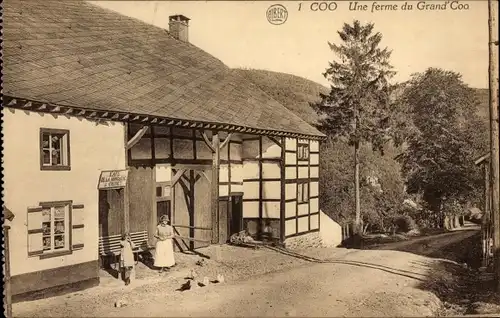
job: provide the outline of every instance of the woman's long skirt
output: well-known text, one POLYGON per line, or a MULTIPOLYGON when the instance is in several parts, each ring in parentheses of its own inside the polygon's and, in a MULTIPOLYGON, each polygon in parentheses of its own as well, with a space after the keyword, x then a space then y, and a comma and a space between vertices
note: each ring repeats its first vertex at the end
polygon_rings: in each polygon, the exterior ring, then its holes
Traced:
POLYGON ((154 267, 170 267, 176 264, 175 263, 173 245, 172 239, 167 239, 163 241, 158 240, 156 244, 156 248, 154 258, 154 267))

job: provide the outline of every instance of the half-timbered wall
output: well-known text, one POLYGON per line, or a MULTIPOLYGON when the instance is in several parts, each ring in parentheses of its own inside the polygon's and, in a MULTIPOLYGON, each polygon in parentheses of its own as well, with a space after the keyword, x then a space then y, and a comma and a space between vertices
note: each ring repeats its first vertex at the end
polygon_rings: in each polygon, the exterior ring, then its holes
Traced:
MULTIPOLYGON (((149 128, 146 133, 134 147, 129 151, 129 164, 132 166, 156 166, 160 164, 167 165, 174 167, 182 165, 206 165, 207 167, 212 165, 212 154, 211 150, 204 141, 199 131, 192 129, 175 128, 167 127, 155 126, 149 128)), ((242 142, 241 135, 237 134, 233 134, 230 142, 223 147, 220 151, 221 162, 219 176, 219 197, 225 197, 229 195, 243 195, 243 181, 242 142)), ((129 125, 129 140, 143 126, 141 125, 129 125)), ((222 141, 227 137, 227 133, 220 132, 219 135, 222 141)), ((212 136, 209 130, 207 135, 211 140, 212 136)))
MULTIPOLYGON (((209 233, 205 230, 193 230, 182 226, 194 226, 204 228, 212 227, 211 220, 200 213, 210 214, 210 188, 204 176, 201 180, 199 174, 194 175, 195 183, 191 182, 190 170, 204 171, 206 176, 211 179, 212 159, 212 151, 206 144, 200 132, 194 129, 156 126, 149 126, 148 130, 134 146, 129 151, 129 164, 131 172, 130 197, 130 219, 142 216, 141 226, 150 233, 150 243, 154 243, 153 234, 157 224, 162 202, 168 199, 170 206, 170 216, 173 224, 180 225, 177 229, 179 235, 186 237, 193 236, 200 239, 205 239, 209 233), (171 178, 181 169, 187 169, 179 184, 171 188, 171 178), (200 215, 194 219, 190 217, 190 211, 200 215), (141 171, 141 179, 133 178, 141 171), (194 195, 194 202, 190 202, 194 195)), ((243 195, 243 179, 242 140, 240 134, 233 134, 230 141, 220 151, 219 190, 219 197, 224 198, 243 195)), ((128 137, 129 141, 143 126, 139 125, 129 125, 128 137)), ((220 131, 219 138, 224 141, 228 134, 220 131)), ((183 240, 180 244, 184 250, 189 243, 183 240)), ((208 139, 212 140, 212 132, 206 131, 208 139)), ((195 247, 200 245, 195 243, 195 247)))
MULTIPOLYGON (((219 196, 224 197, 238 195, 243 195, 243 172, 242 149, 242 138, 240 134, 233 134, 229 143, 222 148, 220 153, 221 161, 219 176, 219 196)), ((221 140, 225 140, 228 134, 220 133, 221 140)))
POLYGON ((243 137, 243 190, 244 194, 243 199, 243 209, 244 227, 248 230, 251 235, 259 236, 265 227, 271 227, 273 238, 279 239, 281 231, 281 164, 282 158, 281 147, 272 140, 264 136, 247 135, 243 137))
MULTIPOLYGON (((271 227, 273 237, 282 239, 300 234, 319 230, 319 142, 314 140, 291 138, 274 138, 263 136, 244 134, 233 134, 230 141, 220 150, 219 197, 225 198, 237 195, 243 195, 243 226, 253 235, 258 236, 265 227, 271 227), (280 143, 284 144, 285 150, 283 153, 280 143)), ((152 127, 131 150, 129 154, 129 164, 171 167, 173 175, 178 167, 193 165, 205 167, 210 171, 212 163, 212 151, 206 144, 200 132, 193 129, 162 127, 152 127)), ((132 136, 141 128, 131 126, 128 136, 132 136)), ((208 201, 204 197, 206 214, 210 209, 208 201)), ((219 132, 220 140, 225 140, 227 133, 219 132)), ((172 210, 176 212, 176 203, 172 202, 172 210)), ((208 140, 212 138, 211 132, 207 132, 208 140)), ((166 185, 171 180, 163 180, 166 185)))
POLYGON ((285 236, 288 237, 305 233, 319 230, 319 142, 314 140, 290 138, 286 138, 285 145, 285 213, 284 220, 285 236))

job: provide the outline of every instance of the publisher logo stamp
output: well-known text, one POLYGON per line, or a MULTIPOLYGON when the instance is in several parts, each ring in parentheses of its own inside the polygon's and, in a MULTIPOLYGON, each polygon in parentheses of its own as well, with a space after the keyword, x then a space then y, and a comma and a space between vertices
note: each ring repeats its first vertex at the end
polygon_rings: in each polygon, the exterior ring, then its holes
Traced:
POLYGON ((286 22, 286 21, 288 17, 288 12, 286 8, 282 5, 280 4, 276 4, 269 7, 266 13, 267 18, 268 22, 274 25, 280 25, 286 22))

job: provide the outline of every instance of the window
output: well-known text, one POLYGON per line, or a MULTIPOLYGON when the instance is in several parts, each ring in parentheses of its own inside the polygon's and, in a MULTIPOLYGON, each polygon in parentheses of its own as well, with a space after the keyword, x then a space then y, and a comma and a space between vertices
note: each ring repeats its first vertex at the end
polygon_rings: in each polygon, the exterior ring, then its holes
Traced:
POLYGON ((69 135, 69 130, 48 129, 42 128, 40 131, 40 160, 41 170, 70 170, 70 158, 69 135))
POLYGON ((156 185, 156 200, 159 201, 170 200, 170 196, 171 188, 170 182, 157 182, 156 185))
POLYGON ((42 238, 43 254, 61 251, 70 251, 70 231, 69 227, 70 211, 70 202, 54 202, 52 203, 48 203, 42 204, 42 238))
POLYGON ((298 144, 297 151, 297 159, 300 160, 308 160, 309 156, 309 148, 308 144, 298 144))
POLYGON ((307 182, 298 182, 297 187, 297 199, 298 203, 304 203, 309 201, 309 183, 307 182))

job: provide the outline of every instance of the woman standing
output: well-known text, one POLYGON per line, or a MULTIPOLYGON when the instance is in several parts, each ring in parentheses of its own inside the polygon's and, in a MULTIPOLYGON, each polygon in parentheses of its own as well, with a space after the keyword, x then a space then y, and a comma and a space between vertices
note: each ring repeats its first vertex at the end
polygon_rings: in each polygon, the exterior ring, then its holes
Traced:
POLYGON ((160 273, 163 272, 165 267, 167 268, 171 267, 175 265, 174 253, 173 248, 173 244, 172 240, 174 236, 173 229, 169 224, 169 219, 167 215, 161 215, 160 220, 155 236, 158 240, 156 244, 155 256, 154 257, 154 266, 160 268, 160 273))
POLYGON ((134 267, 135 262, 134 260, 133 249, 135 248, 135 244, 133 243, 129 234, 125 233, 122 237, 120 244, 121 244, 120 261, 120 266, 122 270, 122 275, 126 285, 130 285, 130 275, 134 267))

